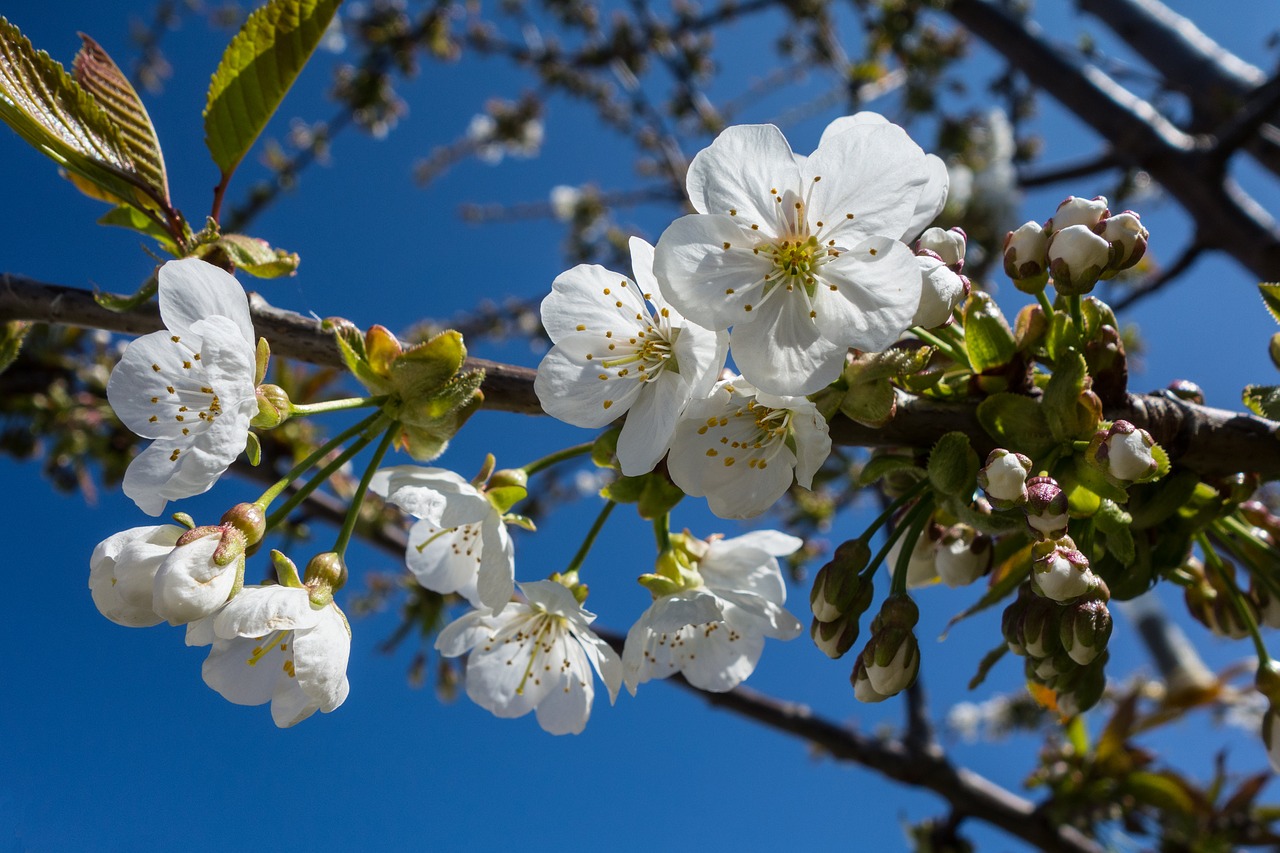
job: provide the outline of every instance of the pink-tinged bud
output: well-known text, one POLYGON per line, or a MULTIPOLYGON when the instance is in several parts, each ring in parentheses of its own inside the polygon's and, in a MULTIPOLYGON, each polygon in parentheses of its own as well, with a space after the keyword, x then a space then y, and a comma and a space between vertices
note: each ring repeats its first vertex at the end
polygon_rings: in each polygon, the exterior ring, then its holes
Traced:
POLYGON ((1048 236, 1038 222, 1028 221, 1017 229, 1008 233, 1003 245, 1003 263, 1005 272, 1020 291, 1033 294, 1040 292, 1047 282, 1049 266, 1047 256, 1048 236))
POLYGON ((1047 252, 1049 267, 1057 292, 1066 295, 1082 295, 1091 291, 1111 262, 1112 254, 1111 245, 1084 225, 1074 225, 1054 232, 1049 242, 1047 252))
POLYGON ((936 546, 936 566, 939 577, 950 589, 968 585, 985 575, 992 565, 993 550, 991 538, 978 532, 968 525, 958 524, 946 530, 936 546))
POLYGON ((1070 196, 1060 203, 1054 215, 1049 221, 1046 230, 1056 232, 1078 225, 1092 229, 1109 215, 1108 200, 1103 196, 1098 196, 1091 199, 1070 196))
POLYGON ((855 698, 859 701, 865 703, 877 703, 889 698, 889 695, 880 693, 874 689, 867 675, 861 654, 855 660, 854 668, 850 677, 850 681, 853 687, 855 698))
POLYGON ((221 518, 221 524, 233 527, 243 535, 247 547, 251 547, 260 543, 266 531, 266 517, 262 508, 255 504, 245 503, 240 503, 228 510, 221 518))
POLYGON ((917 250, 926 250, 935 254, 954 272, 958 273, 962 271, 967 247, 967 234, 957 226, 947 230, 936 227, 931 227, 922 233, 917 244, 917 250))
POLYGON ((1109 429, 1099 432, 1091 444, 1090 451, 1093 459, 1105 473, 1122 483, 1142 482, 1155 476, 1158 470, 1158 464, 1152 452, 1155 443, 1149 433, 1127 421, 1118 420, 1109 429))
POLYGON ((1180 400, 1202 405, 1206 402, 1202 388, 1198 384, 1189 380, 1181 379, 1170 383, 1167 390, 1180 400))
POLYGON ((1076 549, 1073 541, 1065 536, 1056 540, 1043 540, 1033 545, 1032 554, 1033 561, 1031 576, 1033 589, 1044 597, 1060 603, 1067 603, 1097 587, 1097 580, 1091 571, 1088 560, 1083 553, 1076 549))
POLYGON ((1065 608, 1061 616, 1060 638, 1062 647, 1078 665, 1085 666, 1091 663, 1105 648, 1112 632, 1112 619, 1104 600, 1097 599, 1085 599, 1065 608))
POLYGON ((1008 509, 1024 503, 1028 498, 1027 479, 1032 469, 1032 461, 1027 456, 998 447, 990 453, 984 466, 977 475, 977 483, 985 492, 993 507, 1000 509, 1008 509))
POLYGON ((316 591, 323 597, 326 592, 331 600, 333 592, 341 588, 346 583, 348 572, 342 556, 335 552, 326 552, 315 556, 309 562, 305 570, 303 578, 304 585, 316 591))
POLYGON ((950 269, 941 258, 931 252, 917 255, 917 263, 920 270, 922 287, 920 300, 911 324, 927 329, 931 329, 946 325, 952 321, 954 309, 966 299, 970 291, 970 285, 967 279, 950 269))
POLYGON ((1026 480, 1027 497, 1024 506, 1028 524, 1035 534, 1047 539, 1055 539, 1060 537, 1066 532, 1069 520, 1067 495, 1052 477, 1038 476, 1026 480))
POLYGON ((1138 215, 1129 210, 1103 220, 1101 235, 1111 246, 1113 251, 1112 261, 1107 277, 1115 273, 1135 266, 1143 257, 1147 248, 1149 232, 1141 223, 1138 215))

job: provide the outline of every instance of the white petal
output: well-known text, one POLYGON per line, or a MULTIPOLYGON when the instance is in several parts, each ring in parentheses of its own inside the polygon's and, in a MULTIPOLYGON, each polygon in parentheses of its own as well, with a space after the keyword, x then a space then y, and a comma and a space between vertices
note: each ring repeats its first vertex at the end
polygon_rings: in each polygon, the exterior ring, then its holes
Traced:
POLYGON ((711 625, 697 626, 687 630, 684 643, 679 650, 680 666, 685 677, 694 687, 711 692, 725 692, 734 688, 752 673, 763 650, 764 637, 759 634, 739 631, 724 623, 716 623, 711 625))
POLYGON ((855 242, 853 235, 900 237, 911 223, 917 201, 929 179, 924 153, 901 127, 891 124, 860 124, 825 139, 808 159, 803 170, 802 183, 809 191, 809 220, 825 220, 827 226, 821 233, 821 242, 836 238, 838 243, 855 242))
POLYGON ((623 675, 622 659, 610 645, 590 630, 582 630, 574 633, 595 670, 608 689, 611 705, 615 702, 622 683, 623 675))
POLYGON ((477 590, 477 580, 483 546, 480 536, 480 524, 473 524, 442 530, 423 520, 411 527, 406 554, 406 565, 423 587, 442 594, 458 593, 476 606, 480 606, 477 590))
POLYGON ((311 607, 306 589, 280 586, 245 587, 220 610, 214 621, 215 634, 222 639, 261 637, 275 631, 313 628, 319 620, 319 612, 311 607))
POLYGON ((259 705, 270 701, 276 686, 292 656, 290 651, 281 651, 278 644, 264 654, 256 655, 258 640, 238 638, 234 640, 217 639, 202 667, 202 675, 206 684, 232 703, 242 705, 259 705))
POLYGON ((342 704, 348 694, 347 668, 350 654, 351 638, 347 623, 336 604, 331 603, 317 613, 319 617, 313 629, 295 631, 293 642, 295 673, 298 686, 326 714, 342 704))
POLYGON ((722 592, 722 598, 725 603, 725 621, 744 633, 756 633, 767 637, 784 640, 794 639, 804 629, 798 619, 779 604, 757 595, 739 592, 722 592))
POLYGON ((945 162, 934 154, 927 154, 925 164, 927 182, 918 199, 910 223, 900 239, 904 242, 911 243, 936 220, 945 207, 949 192, 949 173, 945 162))
POLYGON ((808 305, 794 293, 775 294, 754 323, 736 326, 731 335, 730 346, 735 363, 749 381, 762 390, 772 393, 803 395, 819 391, 838 378, 843 369, 848 345, 823 336, 809 314, 808 305))
POLYGON ((551 734, 578 734, 583 730, 589 717, 594 695, 593 677, 586 656, 581 647, 563 634, 558 634, 553 644, 543 676, 549 683, 549 688, 537 704, 537 719, 540 726, 551 734))
POLYGON ((738 217, 762 227, 776 220, 772 190, 782 193, 800 187, 800 173, 789 144, 780 130, 772 125, 736 125, 723 130, 709 147, 699 152, 691 162, 687 175, 687 191, 694 208, 701 214, 728 214, 735 209, 738 217))
POLYGON ((493 635, 495 631, 491 615, 487 609, 469 611, 443 628, 438 635, 434 647, 445 657, 459 657, 493 635))
POLYGON ((682 318, 682 325, 676 340, 674 349, 681 374, 690 386, 690 397, 699 399, 707 396, 718 379, 726 361, 729 345, 729 334, 724 331, 715 332, 682 318))
POLYGON ((710 330, 723 330, 736 323, 752 322, 753 316, 744 307, 759 301, 759 291, 765 276, 773 267, 773 262, 763 253, 755 254, 752 248, 765 241, 767 234, 753 232, 741 218, 723 215, 693 214, 676 219, 662 234, 656 247, 654 268, 663 296, 686 318, 710 330))
POLYGON ((812 487, 812 479, 830 454, 832 444, 827 423, 814 404, 806 401, 794 406, 791 424, 796 450, 795 482, 806 489, 812 487))
POLYGON ((575 619, 584 625, 595 618, 594 614, 586 614, 587 619, 580 618, 585 612, 570 590, 562 584, 549 580, 520 583, 520 591, 536 609, 540 609, 551 614, 575 619))
POLYGON ((583 428, 598 428, 610 423, 628 410, 640 392, 643 384, 638 374, 634 377, 617 377, 617 371, 601 367, 584 358, 585 352, 592 352, 596 359, 604 360, 599 354, 607 353, 607 339, 587 333, 567 337, 551 349, 540 363, 535 379, 535 392, 545 412, 561 421, 583 428))
POLYGON ((91 567, 89 585, 94 603, 102 614, 115 623, 131 627, 148 627, 164 620, 152 610, 154 577, 160 565, 172 550, 178 538, 185 530, 173 524, 130 529, 113 535, 96 546, 90 560, 91 567))
POLYGON ((320 706, 303 691, 294 679, 288 678, 287 675, 276 680, 271 700, 271 713, 273 721, 279 728, 289 728, 311 716, 320 706))
POLYGON ((495 513, 481 525, 481 540, 483 544, 477 578, 477 596, 479 604, 489 607, 495 614, 500 612, 508 605, 514 590, 514 547, 505 525, 495 513))
POLYGON ((156 573, 153 590, 155 612, 175 625, 190 622, 211 614, 226 601, 234 585, 239 567, 243 567, 243 558, 233 561, 223 568, 214 564, 213 555, 220 542, 221 533, 215 532, 175 548, 156 573))
POLYGON ((838 293, 826 293, 817 320, 824 334, 844 344, 864 351, 879 352, 888 347, 910 326, 920 302, 921 284, 919 268, 911 251, 903 244, 887 238, 869 238, 822 267, 823 282, 837 287, 838 293))
POLYGON ((601 334, 610 331, 617 335, 635 328, 643 328, 645 322, 635 319, 638 313, 648 320, 649 311, 636 284, 624 276, 598 265, 581 264, 563 273, 554 280, 552 292, 542 302, 540 312, 544 327, 552 341, 557 343, 568 335, 583 331, 601 334))
POLYGON ((519 717, 531 711, 553 686, 551 680, 542 677, 541 666, 546 665, 540 643, 527 637, 520 641, 503 642, 503 634, 499 634, 499 638, 490 644, 479 647, 471 653, 466 670, 466 688, 468 696, 475 702, 497 716, 505 718, 519 717))
POLYGON ((623 476, 637 476, 650 472, 668 449, 680 415, 689 399, 690 393, 687 383, 680 375, 664 371, 656 380, 648 383, 638 396, 624 424, 617 443, 617 455, 623 476))
POLYGON ((642 618, 650 629, 659 633, 673 633, 681 628, 691 625, 719 621, 723 618, 723 602, 718 596, 706 590, 694 589, 657 599, 642 618))
POLYGON ((249 312, 247 296, 235 278, 221 269, 198 259, 191 258, 166 262, 159 271, 158 289, 160 314, 167 328, 180 335, 189 330, 196 322, 211 316, 218 315, 228 318, 235 324, 242 338, 252 345, 256 339, 249 312))
MULTIPOLYGON (((137 338, 128 345, 120 361, 112 371, 107 388, 108 401, 117 415, 129 430, 144 438, 181 438, 183 428, 202 427, 204 423, 193 418, 194 424, 186 424, 175 419, 174 414, 179 403, 169 389, 185 375, 184 362, 195 365, 192 359, 193 351, 180 342, 175 344, 169 331, 159 331, 137 338)), ((197 347, 201 344, 198 338, 191 336, 197 347)))
POLYGON ((376 472, 370 486, 372 491, 415 517, 427 520, 438 527, 449 528, 480 521, 494 511, 492 505, 469 483, 452 471, 411 465, 387 467, 376 472))

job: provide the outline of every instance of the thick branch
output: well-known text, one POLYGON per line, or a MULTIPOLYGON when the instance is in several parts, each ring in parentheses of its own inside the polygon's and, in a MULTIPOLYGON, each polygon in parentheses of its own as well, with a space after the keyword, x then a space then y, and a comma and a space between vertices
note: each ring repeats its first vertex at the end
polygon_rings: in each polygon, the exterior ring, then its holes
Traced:
MULTIPOLYGON (((1223 475, 1242 471, 1256 472, 1267 478, 1280 478, 1280 424, 1250 415, 1189 404, 1161 396, 1130 394, 1122 405, 1107 408, 1107 418, 1128 420, 1148 430, 1181 466, 1206 476, 1223 475)), ((117 314, 98 305, 89 291, 42 283, 20 275, 0 275, 0 321, 21 320, 69 324, 129 334, 145 334, 162 328, 155 305, 117 314)), ((956 430, 966 433, 983 454, 993 445, 976 418, 976 402, 938 400, 901 394, 897 416, 884 428, 869 428, 840 417, 830 424, 834 442, 867 447, 931 447, 943 434, 956 430)), ((276 354, 319 365, 341 366, 333 336, 322 329, 319 321, 271 306, 255 295, 250 302, 257 333, 267 338, 276 354)), ((491 409, 530 414, 542 413, 533 388, 534 370, 481 359, 468 359, 467 367, 485 369, 485 406, 491 409)))

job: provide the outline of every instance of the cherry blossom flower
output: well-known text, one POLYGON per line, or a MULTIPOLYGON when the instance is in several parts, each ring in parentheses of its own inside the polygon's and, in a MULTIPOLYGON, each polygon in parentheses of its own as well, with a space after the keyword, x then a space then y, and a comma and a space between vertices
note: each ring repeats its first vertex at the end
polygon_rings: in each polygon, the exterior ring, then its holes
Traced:
POLYGON ((423 587, 441 593, 459 593, 475 606, 500 612, 510 599, 514 588, 514 548, 500 511, 478 490, 455 473, 444 469, 406 465, 384 468, 375 473, 369 489, 414 517, 422 520, 411 526, 405 562, 423 587))
POLYGON ((723 518, 749 518, 766 511, 795 482, 808 489, 814 475, 829 454, 831 446, 827 424, 812 402, 803 397, 777 396, 759 391, 739 377, 719 383, 708 398, 690 403, 675 431, 667 467, 675 484, 689 495, 707 497, 712 512, 723 518))
POLYGON ((114 411, 132 432, 154 441, 127 468, 122 489, 146 514, 160 516, 167 502, 205 493, 245 448, 251 419, 257 413, 255 340, 245 292, 231 275, 199 259, 187 259, 167 262, 159 271, 159 310, 166 329, 145 335, 130 343, 108 381, 107 396, 114 411))
POLYGON ((665 298, 689 320, 716 331, 733 327, 731 349, 738 368, 755 386, 774 394, 809 394, 839 377, 847 348, 882 351, 910 326, 920 300, 920 273, 910 249, 899 239, 919 233, 917 207, 933 175, 924 152, 896 124, 856 122, 826 135, 812 156, 797 159, 781 131, 770 125, 731 126, 695 158, 688 171, 687 189, 696 213, 678 219, 660 236, 653 267, 665 298))
POLYGON ((636 237, 630 244, 635 281, 596 265, 579 265, 558 277, 541 307, 542 322, 555 345, 543 358, 534 385, 544 411, 558 419, 579 427, 598 428, 629 412, 616 446, 623 475, 634 476, 649 472, 666 451, 680 414, 691 399, 705 397, 715 382, 727 355, 728 334, 708 331, 687 321, 663 299, 652 273, 653 247, 636 237))
POLYGON ((102 614, 112 621, 128 627, 149 627, 165 620, 153 610, 153 592, 154 578, 160 566, 170 554, 185 529, 174 524, 133 528, 117 533, 98 544, 91 555, 89 585, 94 603, 102 614))
POLYGON ((680 671, 689 682, 700 689, 715 692, 730 691, 750 675, 757 664, 767 637, 789 641, 801 633, 802 625, 785 607, 786 590, 777 558, 791 554, 804 545, 801 539, 768 529, 730 539, 698 540, 687 534, 672 536, 679 577, 678 581, 666 575, 646 575, 641 582, 655 592, 655 600, 628 632, 622 659, 625 683, 633 696, 639 684, 680 671))
POLYGON ((342 705, 350 691, 346 673, 352 636, 345 615, 333 601, 316 608, 308 588, 273 586, 247 587, 213 615, 188 625, 187 646, 213 646, 201 670, 205 682, 230 702, 242 705, 258 705, 270 702, 273 721, 281 728, 293 726, 319 710, 327 713, 342 705))
POLYGON ((498 717, 515 718, 535 710, 539 725, 551 734, 580 734, 588 721, 594 697, 593 667, 607 687, 612 704, 622 683, 622 665, 617 653, 588 627, 596 616, 582 608, 571 591, 558 582, 548 580, 520 584, 526 602, 513 602, 499 615, 486 608, 471 611, 444 628, 434 646, 447 658, 471 652, 466 667, 466 692, 473 701, 498 717))
POLYGON ((174 546, 155 571, 152 589, 152 606, 156 614, 174 625, 190 623, 210 615, 228 600, 237 584, 243 581, 246 542, 243 534, 229 523, 220 526, 199 527, 182 533, 174 546))

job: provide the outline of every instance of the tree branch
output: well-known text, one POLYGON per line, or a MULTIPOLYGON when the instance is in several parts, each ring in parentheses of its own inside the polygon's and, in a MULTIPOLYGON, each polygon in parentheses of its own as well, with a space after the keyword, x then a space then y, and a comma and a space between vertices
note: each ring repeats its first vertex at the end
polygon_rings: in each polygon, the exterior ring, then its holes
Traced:
MULTIPOLYGON (((1128 395, 1122 404, 1105 409, 1107 419, 1124 419, 1148 430, 1179 465, 1208 477, 1245 471, 1280 479, 1280 423, 1241 413, 1195 405, 1159 395, 1128 395)), ((163 329, 155 304, 128 313, 115 313, 97 304, 89 291, 42 283, 20 275, 0 274, 0 321, 17 320, 68 324, 136 335, 163 329)), ((835 443, 868 447, 931 447, 943 435, 957 429, 967 434, 982 455, 995 446, 977 419, 977 401, 944 401, 900 393, 897 416, 884 428, 870 428, 839 417, 829 425, 835 443)), ((319 321, 271 306, 254 294, 249 300, 257 334, 267 338, 276 354, 319 365, 342 366, 333 335, 323 330, 319 321)), ((542 414, 533 386, 535 370, 471 357, 465 367, 485 369, 485 408, 527 414, 542 414)))

